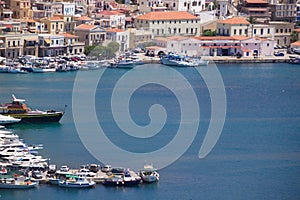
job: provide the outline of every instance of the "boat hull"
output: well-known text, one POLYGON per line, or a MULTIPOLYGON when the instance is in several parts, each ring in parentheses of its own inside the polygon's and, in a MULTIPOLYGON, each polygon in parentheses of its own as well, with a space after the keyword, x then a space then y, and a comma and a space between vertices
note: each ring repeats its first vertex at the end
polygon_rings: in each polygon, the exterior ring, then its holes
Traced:
POLYGON ((91 182, 77 183, 63 182, 59 181, 58 184, 58 186, 62 187, 71 188, 87 188, 94 187, 95 185, 95 183, 93 182, 89 183, 91 182))
POLYGON ((135 180, 127 181, 122 180, 118 181, 105 180, 103 183, 103 185, 108 186, 130 186, 128 187, 133 186, 138 186, 140 184, 141 180, 137 180, 139 179, 135 180))
POLYGON ((38 186, 38 182, 32 182, 29 184, 19 184, 21 185, 15 184, 10 184, 0 183, 0 188, 3 189, 27 189, 34 188, 38 186))
POLYGON ((37 123, 54 122, 59 122, 62 117, 64 113, 62 112, 55 112, 55 113, 37 114, 32 114, 28 113, 22 114, 10 114, 10 116, 16 118, 21 119, 20 123, 21 122, 28 123, 37 123))

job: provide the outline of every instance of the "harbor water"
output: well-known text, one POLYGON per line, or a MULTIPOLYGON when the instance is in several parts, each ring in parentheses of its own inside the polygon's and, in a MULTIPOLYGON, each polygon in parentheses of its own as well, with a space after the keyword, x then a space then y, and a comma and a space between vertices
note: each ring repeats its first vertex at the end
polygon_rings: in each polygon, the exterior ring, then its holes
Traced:
MULTIPOLYGON (((92 199, 299 199, 300 194, 300 66, 278 63, 260 64, 218 64, 218 69, 224 82, 227 102, 225 123, 220 137, 213 149, 206 157, 199 159, 198 155, 211 119, 211 105, 210 92, 206 83, 194 68, 172 68, 157 64, 147 64, 132 70, 141 71, 139 80, 149 79, 149 74, 141 72, 146 68, 153 69, 157 80, 169 80, 177 78, 165 75, 174 70, 186 78, 196 94, 201 114, 197 134, 183 155, 167 166, 159 170, 160 176, 159 182, 152 184, 143 184, 137 187, 106 187, 100 184, 91 189, 70 189, 41 184, 38 188, 29 190, 10 190, 0 189, 0 200, 23 199, 50 199, 71 200, 92 199)), ((65 110, 65 114, 59 123, 39 124, 17 124, 9 127, 12 131, 20 136, 28 144, 43 144, 45 148, 39 152, 43 157, 51 159, 49 163, 55 163, 58 167, 64 164, 77 169, 81 164, 99 163, 103 162, 95 158, 86 145, 82 142, 81 137, 76 128, 73 114, 76 107, 72 106, 72 97, 76 77, 82 72, 88 79, 100 71, 80 71, 76 72, 55 73, 0 74, 0 103, 11 102, 11 95, 26 99, 27 105, 34 109, 44 110, 48 109, 65 110)), ((176 138, 176 134, 181 122, 180 100, 176 99, 176 94, 166 87, 153 82, 140 87, 133 93, 129 102, 129 109, 133 121, 140 126, 145 126, 150 123, 149 111, 150 105, 159 104, 163 106, 167 115, 166 121, 160 133, 147 138, 139 138, 124 134, 115 120, 111 106, 111 98, 118 80, 131 70, 127 69, 99 69, 104 71, 94 93, 95 102, 95 112, 99 123, 109 140, 117 146, 130 152, 143 153, 159 150, 168 145, 170 141, 176 138)), ((104 150, 104 141, 99 141, 98 151, 113 157, 120 156, 104 150)), ((127 91, 130 83, 119 86, 122 91, 127 91)), ((186 94, 185 87, 178 85, 180 94, 186 94)), ((118 166, 131 168, 130 163, 124 163, 120 162, 118 166)), ((153 162, 148 158, 140 162, 146 164, 153 162)), ((92 88, 87 85, 83 90, 83 94, 92 88)), ((191 118, 183 123, 195 123, 191 118)), ((88 131, 90 124, 85 124, 88 131)), ((160 163, 153 163, 154 167, 160 163)), ((91 123, 96 123, 91 119, 91 123)))

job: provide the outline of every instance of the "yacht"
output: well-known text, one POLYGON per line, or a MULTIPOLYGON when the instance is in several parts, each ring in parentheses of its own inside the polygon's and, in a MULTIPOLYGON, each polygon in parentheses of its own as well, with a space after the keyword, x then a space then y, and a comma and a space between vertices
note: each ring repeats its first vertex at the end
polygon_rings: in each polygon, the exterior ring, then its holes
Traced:
POLYGON ((159 174, 155 168, 153 168, 153 165, 146 165, 145 164, 144 169, 140 170, 138 174, 142 178, 143 182, 145 182, 150 183, 155 182, 159 180, 159 174))
POLYGON ((19 119, 9 116, 1 115, 0 113, 0 125, 4 125, 17 123, 21 121, 21 119, 19 119))
POLYGON ((58 183, 58 186, 62 187, 75 188, 87 188, 94 187, 96 183, 94 181, 90 180, 88 180, 84 177, 72 175, 68 176, 65 176, 70 179, 62 180, 61 179, 58 183))

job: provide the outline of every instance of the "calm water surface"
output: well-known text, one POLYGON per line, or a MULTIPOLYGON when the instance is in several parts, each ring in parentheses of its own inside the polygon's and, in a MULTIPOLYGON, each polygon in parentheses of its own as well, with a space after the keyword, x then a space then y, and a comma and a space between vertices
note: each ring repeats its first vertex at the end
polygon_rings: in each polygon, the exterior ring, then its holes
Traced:
MULTIPOLYGON (((209 94, 204 81, 199 77, 194 68, 176 69, 188 79, 198 97, 201 114, 197 136, 188 150, 173 164, 160 170, 161 180, 156 184, 144 185, 134 188, 110 188, 99 185, 94 189, 82 190, 65 189, 46 185, 42 185, 36 189, 26 191, 12 190, 0 190, 0 199, 109 199, 299 199, 300 194, 300 66, 284 64, 266 64, 250 65, 222 65, 218 66, 224 82, 227 96, 227 116, 222 134, 217 144, 211 153, 203 159, 198 159, 198 153, 208 126, 211 112, 209 94)), ((26 98, 28 106, 37 109, 64 109, 64 105, 68 105, 66 112, 60 123, 37 125, 16 125, 10 128, 29 144, 44 143, 44 149, 40 153, 45 157, 51 158, 51 162, 60 165, 67 164, 76 169, 80 164, 93 163, 100 163, 86 149, 80 140, 75 127, 72 112, 72 91, 76 73, 51 73, 47 74, 0 74, 0 103, 10 101, 11 93, 20 98, 26 98)), ((95 109, 101 125, 112 142, 125 149, 134 152, 144 152, 153 151, 166 145, 175 136, 180 120, 180 110, 179 103, 173 93, 166 88, 155 84, 150 84, 140 88, 132 97, 130 104, 133 119, 137 124, 146 125, 149 121, 148 112, 149 106, 158 103, 164 106, 168 114, 166 124, 161 133, 150 139, 145 140, 132 138, 124 135, 116 125, 112 117, 109 98, 115 83, 127 70, 107 69, 97 89, 95 97, 97 101, 95 109)), ((147 65, 157 71, 157 76, 162 79, 174 77, 160 77, 160 70, 164 71, 171 70, 167 67, 158 65, 147 65)), ((101 152, 101 140, 98 147, 101 152)), ((80 73, 95 73, 94 71, 80 73)))

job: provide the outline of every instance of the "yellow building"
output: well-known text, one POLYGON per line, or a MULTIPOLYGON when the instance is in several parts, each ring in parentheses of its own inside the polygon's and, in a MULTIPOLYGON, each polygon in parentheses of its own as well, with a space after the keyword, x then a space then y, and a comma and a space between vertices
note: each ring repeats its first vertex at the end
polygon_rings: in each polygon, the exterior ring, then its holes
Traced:
POLYGON ((41 22, 45 24, 45 30, 48 32, 46 33, 52 34, 56 34, 63 33, 64 31, 64 24, 65 26, 64 20, 63 18, 55 16, 56 17, 53 17, 41 19, 41 22))
POLYGON ((31 1, 29 0, 11 0, 10 3, 10 9, 12 10, 13 14, 13 18, 19 19, 22 18, 26 18, 31 17, 32 13, 31 6, 31 1))

